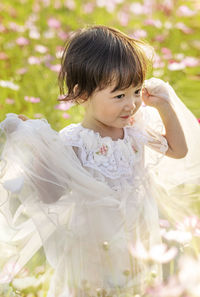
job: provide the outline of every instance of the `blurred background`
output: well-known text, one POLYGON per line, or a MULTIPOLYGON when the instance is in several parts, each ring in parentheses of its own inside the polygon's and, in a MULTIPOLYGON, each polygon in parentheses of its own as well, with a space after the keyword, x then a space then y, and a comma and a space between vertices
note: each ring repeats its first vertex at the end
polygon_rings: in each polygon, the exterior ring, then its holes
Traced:
POLYGON ((57 78, 60 67, 60 61, 64 45, 67 39, 73 31, 86 25, 101 24, 116 27, 131 36, 148 42, 156 51, 153 67, 148 76, 154 76, 169 82, 173 87, 178 95, 196 116, 200 119, 200 101, 199 97, 200 89, 200 61, 199 57, 200 45, 199 33, 200 29, 200 2, 196 0, 187 1, 175 0, 145 0, 141 1, 119 0, 1 0, 0 5, 0 122, 4 119, 6 114, 11 112, 23 114, 31 118, 47 118, 54 129, 58 130, 72 122, 80 122, 83 111, 79 106, 71 106, 71 104, 58 102, 59 92, 57 78))
MULTIPOLYGON (((59 97, 59 91, 57 79, 60 66, 60 62, 64 46, 68 38, 76 29, 89 25, 106 25, 116 27, 131 36, 148 42, 155 49, 155 57, 153 66, 150 70, 147 78, 154 76, 169 82, 182 100, 198 119, 200 118, 200 53, 200 0, 187 1, 177 0, 145 0, 141 1, 125 0, 0 0, 0 122, 4 119, 7 113, 23 114, 33 119, 46 118, 54 129, 59 130, 72 122, 80 122, 84 111, 78 106, 73 106, 69 103, 61 103, 57 101, 59 97)), ((187 258, 181 262, 179 275, 174 276, 173 252, 169 258, 170 251, 164 250, 162 256, 166 258, 164 263, 169 262, 169 267, 172 278, 167 285, 160 286, 156 291, 152 289, 148 291, 147 297, 184 297, 200 297, 200 264, 199 249, 195 240, 200 239, 200 220, 196 216, 185 220, 181 230, 171 231, 165 221, 161 223, 163 234, 169 234, 170 242, 181 244, 187 243, 188 237, 196 251, 195 258, 187 258)), ((46 297, 50 278, 53 272, 45 261, 43 250, 40 250, 10 285, 0 285, 0 296, 7 297, 46 297)), ((15 268, 10 265, 5 268, 9 272, 15 268)), ((0 276, 5 276, 3 271, 0 276)))

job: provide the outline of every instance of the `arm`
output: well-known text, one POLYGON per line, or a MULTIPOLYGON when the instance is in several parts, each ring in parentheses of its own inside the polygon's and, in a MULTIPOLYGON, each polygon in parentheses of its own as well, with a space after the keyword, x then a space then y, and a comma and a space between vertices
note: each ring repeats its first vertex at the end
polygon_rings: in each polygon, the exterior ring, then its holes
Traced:
POLYGON ((161 104, 157 108, 162 120, 165 127, 166 132, 164 136, 167 140, 169 148, 168 149, 166 153, 167 156, 174 158, 182 158, 186 156, 188 150, 183 130, 175 112, 172 106, 169 102, 166 101, 161 104))
POLYGON ((146 105, 152 106, 153 107, 157 109, 160 115, 164 125, 166 133, 163 135, 166 139, 169 147, 166 153, 166 155, 173 158, 177 158, 177 159, 185 157, 187 153, 187 146, 182 128, 177 116, 170 102, 162 98, 150 95, 146 89, 144 89, 142 98, 146 105))

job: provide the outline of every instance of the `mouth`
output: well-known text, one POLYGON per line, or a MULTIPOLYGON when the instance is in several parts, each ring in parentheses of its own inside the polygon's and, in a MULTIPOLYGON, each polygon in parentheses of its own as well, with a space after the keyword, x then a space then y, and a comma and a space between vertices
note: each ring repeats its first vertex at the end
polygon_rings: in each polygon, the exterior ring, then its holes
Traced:
POLYGON ((129 115, 125 116, 121 116, 121 118, 126 119, 127 119, 131 116, 129 115))

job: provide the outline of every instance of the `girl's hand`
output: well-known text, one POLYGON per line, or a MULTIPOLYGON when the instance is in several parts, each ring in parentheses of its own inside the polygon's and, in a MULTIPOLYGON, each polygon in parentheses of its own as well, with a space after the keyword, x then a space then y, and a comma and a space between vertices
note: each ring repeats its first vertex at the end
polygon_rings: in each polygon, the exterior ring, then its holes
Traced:
POLYGON ((142 91, 142 99, 145 104, 145 105, 153 107, 158 108, 161 106, 167 104, 165 103, 169 103, 169 101, 168 101, 164 98, 153 95, 150 94, 146 88, 143 88, 142 91))
POLYGON ((28 120, 29 118, 24 115, 21 114, 17 116, 19 117, 19 118, 24 121, 28 120))

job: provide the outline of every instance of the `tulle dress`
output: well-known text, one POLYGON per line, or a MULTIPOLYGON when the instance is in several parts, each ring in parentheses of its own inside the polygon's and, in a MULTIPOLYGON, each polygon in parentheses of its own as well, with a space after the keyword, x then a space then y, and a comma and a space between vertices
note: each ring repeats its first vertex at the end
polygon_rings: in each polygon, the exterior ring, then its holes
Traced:
MULTIPOLYGON (((42 246, 47 260, 54 270, 49 286, 47 297, 86 296, 126 296, 130 294, 144 293, 146 284, 152 272, 157 279, 162 279, 162 269, 161 264, 145 261, 136 255, 138 246, 148 250, 161 243, 159 224, 159 218, 163 216, 185 215, 186 205, 191 198, 187 188, 187 198, 184 192, 186 184, 199 184, 200 172, 200 160, 196 146, 200 141, 200 129, 197 121, 192 114, 179 99, 170 85, 159 79, 153 78, 145 82, 148 90, 151 94, 158 94, 167 100, 171 100, 183 126, 189 149, 188 155, 184 159, 177 160, 164 156, 169 146, 164 136, 164 127, 157 111, 153 108, 142 106, 130 123, 124 129, 123 139, 113 140, 109 137, 101 137, 97 132, 83 127, 81 123, 68 125, 59 132, 54 131, 46 120, 33 120, 21 121, 16 114, 8 114, 6 119, 1 123, 1 159, 0 210, 7 223, 10 232, 5 240, 0 241, 1 256, 0 263, 3 268, 10 261, 15 263, 9 282, 42 246), (180 202, 180 195, 185 197, 180 202)), ((0 273, 0 282, 7 278, 0 273)))

